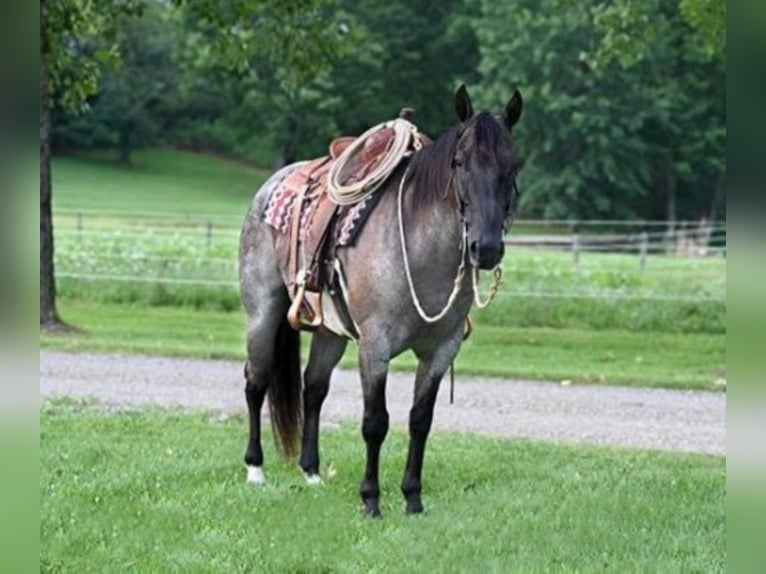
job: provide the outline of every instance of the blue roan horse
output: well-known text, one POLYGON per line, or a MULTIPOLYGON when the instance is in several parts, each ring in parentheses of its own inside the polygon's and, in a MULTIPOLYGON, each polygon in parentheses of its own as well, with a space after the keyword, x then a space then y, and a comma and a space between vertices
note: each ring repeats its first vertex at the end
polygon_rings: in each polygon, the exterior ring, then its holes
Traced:
MULTIPOLYGON (((424 453, 440 381, 461 347, 467 316, 474 299, 473 272, 496 268, 504 255, 503 233, 513 219, 519 162, 510 134, 522 113, 522 98, 516 90, 501 114, 474 113, 466 88, 461 86, 454 99, 459 123, 403 162, 376 193, 382 194, 354 247, 340 248, 335 254, 346 275, 348 311, 358 332, 359 365, 364 401, 362 432, 366 446, 366 466, 360 492, 367 515, 380 516, 379 454, 390 424, 386 404, 386 382, 390 359, 411 348, 419 359, 409 420, 410 444, 402 485, 408 514, 422 512, 421 481, 424 453)), ((246 398, 249 410, 250 436, 245 455, 249 483, 264 483, 260 415, 265 396, 269 395, 272 423, 283 452, 289 456, 300 450, 300 464, 310 484, 321 482, 318 437, 321 406, 328 392, 331 372, 344 353, 348 339, 320 329, 313 334, 308 363, 302 378, 300 370, 299 335, 287 322, 289 277, 276 256, 289 239, 262 221, 269 188, 294 167, 288 166, 273 176, 255 196, 242 229, 239 260, 241 291, 247 314, 246 398)))

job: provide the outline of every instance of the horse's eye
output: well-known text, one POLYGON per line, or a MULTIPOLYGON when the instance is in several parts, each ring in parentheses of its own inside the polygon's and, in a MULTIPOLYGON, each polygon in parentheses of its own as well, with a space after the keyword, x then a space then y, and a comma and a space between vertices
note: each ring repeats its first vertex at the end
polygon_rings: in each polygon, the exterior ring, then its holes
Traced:
POLYGON ((463 161, 462 159, 458 157, 454 157, 452 161, 452 166, 453 168, 460 167, 463 165, 463 161))

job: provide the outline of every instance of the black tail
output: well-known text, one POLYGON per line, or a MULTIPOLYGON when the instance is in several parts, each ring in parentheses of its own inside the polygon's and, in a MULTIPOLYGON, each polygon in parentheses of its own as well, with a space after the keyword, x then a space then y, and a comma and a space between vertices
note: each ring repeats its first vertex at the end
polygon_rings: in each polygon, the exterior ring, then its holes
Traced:
POLYGON ((293 458, 298 454, 301 438, 302 416, 302 381, 300 367, 300 333, 292 328, 285 317, 277 330, 272 365, 271 379, 268 390, 270 417, 276 444, 286 458, 293 458))

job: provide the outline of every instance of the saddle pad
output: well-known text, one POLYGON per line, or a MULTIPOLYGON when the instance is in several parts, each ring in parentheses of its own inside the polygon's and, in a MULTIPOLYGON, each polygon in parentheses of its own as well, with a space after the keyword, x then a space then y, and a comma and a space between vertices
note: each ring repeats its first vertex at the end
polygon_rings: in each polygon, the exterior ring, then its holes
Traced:
MULTIPOLYGON (((369 215, 377 204, 382 194, 374 194, 355 204, 339 208, 334 227, 334 244, 339 247, 345 247, 354 245, 369 215)), ((273 189, 263 216, 265 222, 274 229, 284 234, 289 233, 291 219, 296 202, 297 190, 287 186, 284 179, 276 185, 273 189)), ((319 180, 319 184, 305 195, 300 225, 300 237, 303 241, 313 216, 321 202, 331 201, 326 191, 326 172, 319 180)))

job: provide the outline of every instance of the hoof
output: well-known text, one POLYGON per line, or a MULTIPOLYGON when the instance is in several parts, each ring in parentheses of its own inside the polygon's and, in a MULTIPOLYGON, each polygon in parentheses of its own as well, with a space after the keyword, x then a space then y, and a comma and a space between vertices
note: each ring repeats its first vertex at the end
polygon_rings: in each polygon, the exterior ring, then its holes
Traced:
POLYGON ((262 486, 266 484, 265 476, 263 472, 262 467, 256 466, 247 465, 247 475, 246 482, 253 485, 262 486))
POLYGON ((376 499, 369 499, 364 501, 364 507, 365 515, 370 518, 376 519, 383 518, 379 507, 379 501, 376 499))
POLYGON ((424 512, 424 508, 421 501, 419 499, 415 500, 408 500, 406 503, 406 514, 411 515, 416 514, 420 514, 424 512))
POLYGON ((323 483, 321 476, 318 474, 312 474, 304 473, 305 478, 308 486, 317 486, 323 483))

